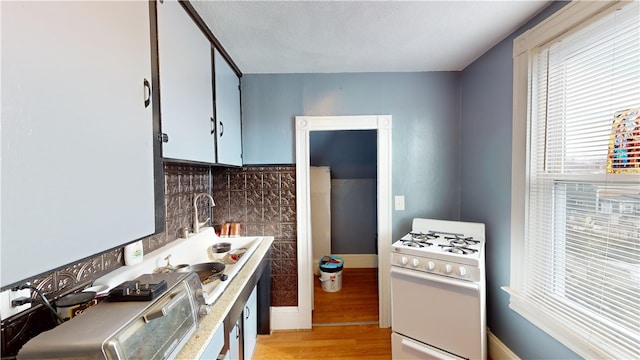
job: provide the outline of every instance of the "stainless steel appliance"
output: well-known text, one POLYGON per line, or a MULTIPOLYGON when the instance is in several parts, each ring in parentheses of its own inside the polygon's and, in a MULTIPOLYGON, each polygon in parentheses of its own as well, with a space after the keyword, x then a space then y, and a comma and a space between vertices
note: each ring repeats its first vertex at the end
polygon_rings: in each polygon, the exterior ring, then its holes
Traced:
POLYGON ((115 301, 104 301, 90 308, 79 316, 37 336, 29 341, 18 353, 18 359, 145 359, 170 359, 175 357, 196 330, 199 316, 204 315, 209 308, 204 301, 202 285, 196 273, 176 273, 145 274, 116 288, 117 296, 113 297, 115 301), (166 291, 162 289, 166 281, 166 291), (155 291, 159 291, 156 297, 155 291))
POLYGON ((485 278, 485 224, 417 218, 413 220, 411 232, 392 244, 391 267, 392 345, 392 355, 394 359, 486 359, 487 353, 486 339, 485 278))

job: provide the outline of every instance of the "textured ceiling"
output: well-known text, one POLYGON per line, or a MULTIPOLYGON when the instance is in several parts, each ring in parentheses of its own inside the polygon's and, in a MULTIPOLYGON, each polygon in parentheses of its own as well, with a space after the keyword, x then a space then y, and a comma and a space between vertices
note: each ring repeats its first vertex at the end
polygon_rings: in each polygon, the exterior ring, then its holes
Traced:
POLYGON ((467 1, 190 1, 239 68, 242 73, 330 73, 355 72, 457 71, 464 68, 547 6, 550 1, 467 1))

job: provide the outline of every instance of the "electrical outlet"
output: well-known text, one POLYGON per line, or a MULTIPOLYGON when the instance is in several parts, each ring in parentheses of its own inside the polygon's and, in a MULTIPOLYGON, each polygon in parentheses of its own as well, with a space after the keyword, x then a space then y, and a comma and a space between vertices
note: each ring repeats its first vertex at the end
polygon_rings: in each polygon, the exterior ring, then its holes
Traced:
POLYGON ((395 196, 394 201, 395 199, 395 210, 397 211, 401 211, 405 210, 405 200, 404 196, 395 196))
POLYGON ((31 289, 23 289, 15 291, 11 290, 7 290, 0 293, 0 316, 2 320, 3 320, 18 313, 26 310, 30 308, 32 304, 28 303, 17 307, 12 307, 11 302, 14 299, 21 297, 31 297, 31 289))

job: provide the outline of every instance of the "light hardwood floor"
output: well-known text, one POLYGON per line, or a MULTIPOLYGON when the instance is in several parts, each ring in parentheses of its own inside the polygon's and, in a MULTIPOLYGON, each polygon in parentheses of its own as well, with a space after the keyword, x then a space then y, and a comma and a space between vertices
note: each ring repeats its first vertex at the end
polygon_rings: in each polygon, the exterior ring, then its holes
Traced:
POLYGON ((323 291, 316 276, 314 294, 313 330, 297 331, 275 331, 270 335, 259 335, 253 358, 257 360, 286 359, 324 360, 329 359, 391 359, 390 329, 381 329, 378 325, 378 306, 377 269, 355 269, 345 268, 343 271, 342 290, 333 293, 323 291))
POLYGON ((378 291, 377 268, 343 268, 342 286, 341 290, 336 292, 327 292, 322 289, 320 281, 316 278, 314 284, 314 309, 312 315, 312 321, 314 325, 325 324, 363 322, 374 323, 378 323, 378 291))

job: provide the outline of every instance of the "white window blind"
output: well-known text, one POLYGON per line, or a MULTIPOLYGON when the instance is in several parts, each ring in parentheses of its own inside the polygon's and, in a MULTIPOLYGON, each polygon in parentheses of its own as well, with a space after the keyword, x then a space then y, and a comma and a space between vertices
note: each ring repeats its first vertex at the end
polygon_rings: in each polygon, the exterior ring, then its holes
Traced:
POLYGON ((638 2, 634 1, 570 31, 530 52, 530 116, 525 226, 522 271, 518 283, 512 285, 520 295, 520 307, 539 315, 537 322, 554 329, 560 340, 583 356, 625 359, 640 359, 640 20, 638 2))

